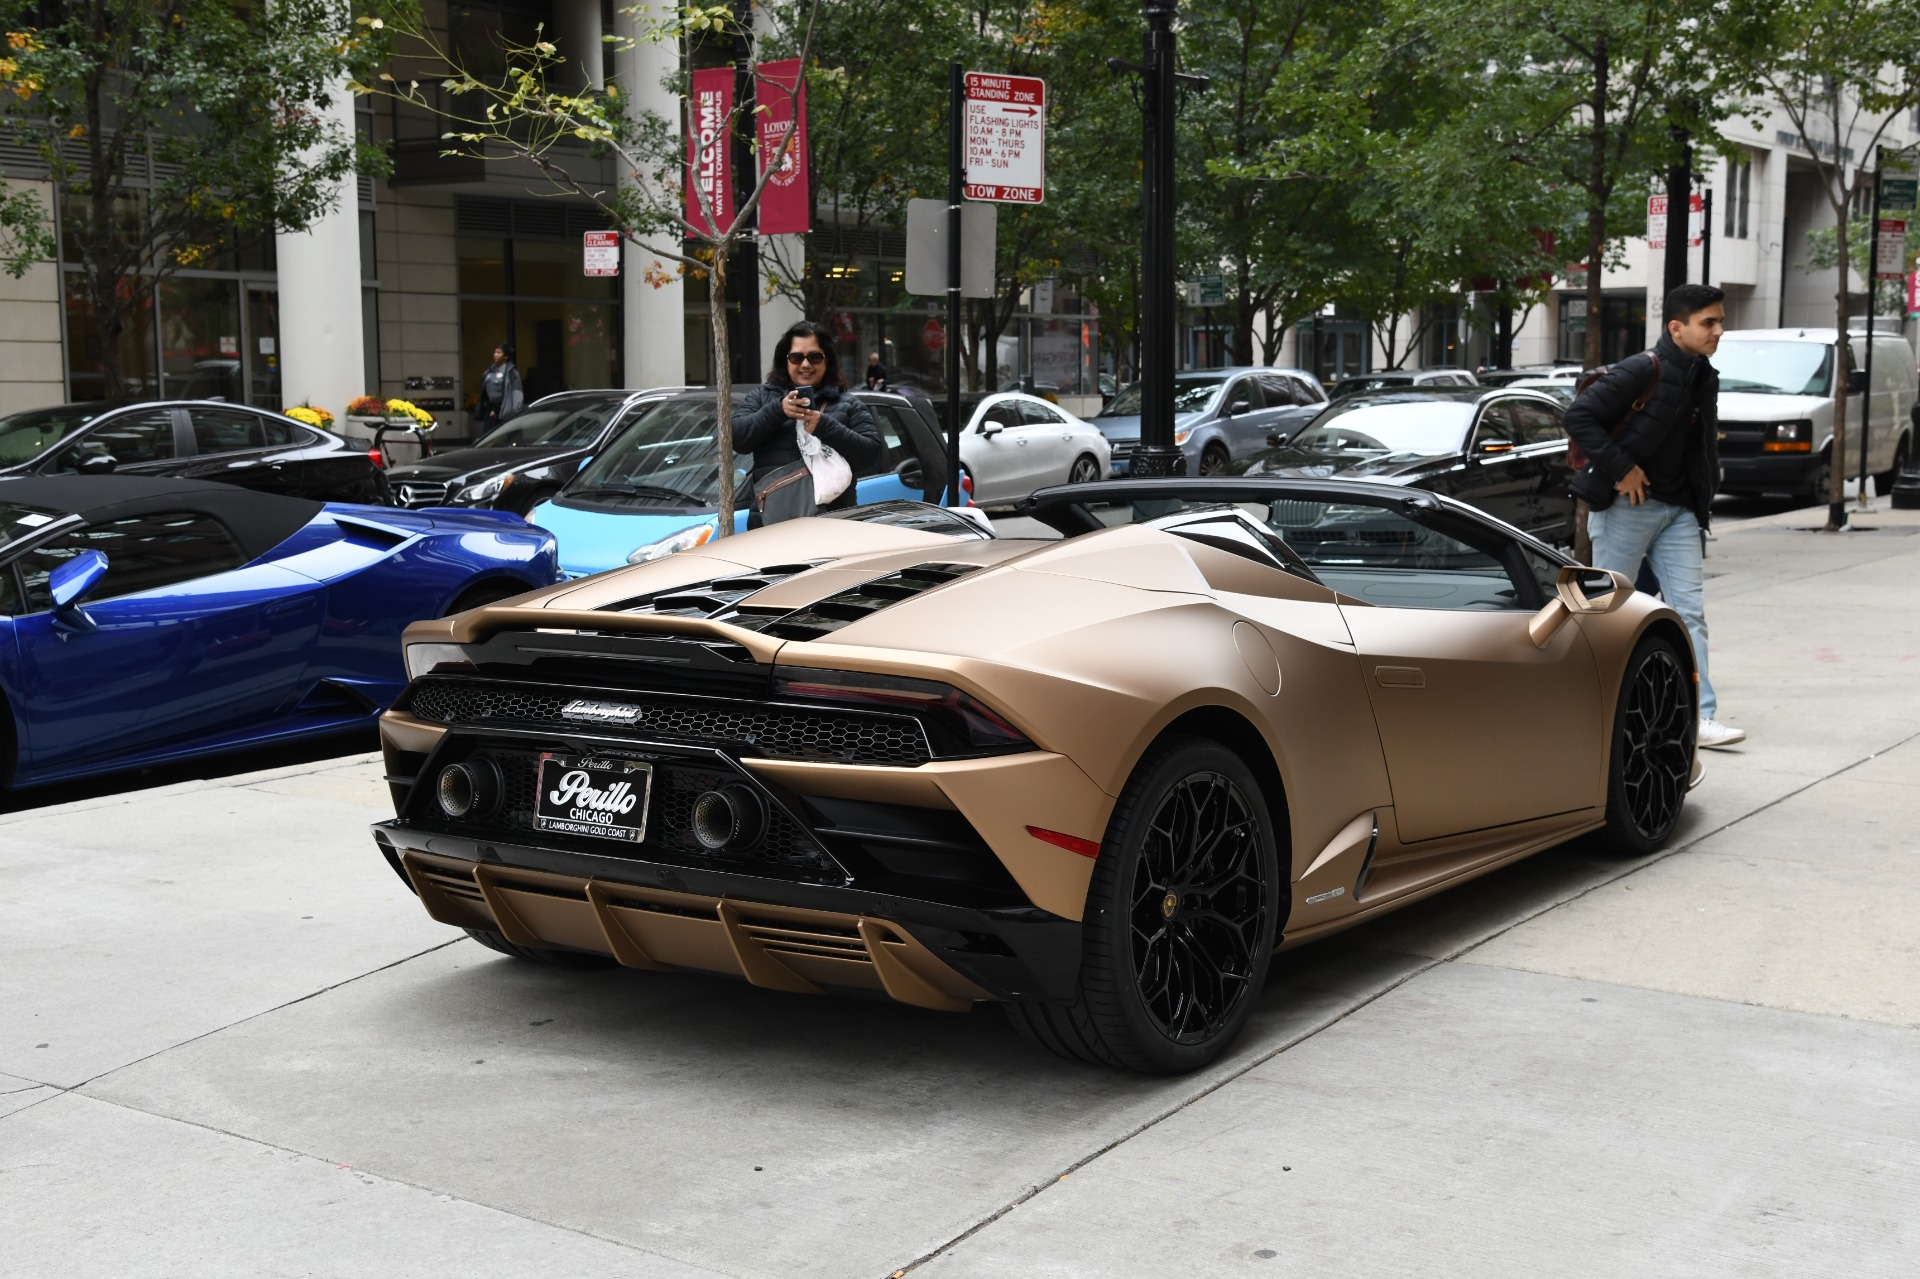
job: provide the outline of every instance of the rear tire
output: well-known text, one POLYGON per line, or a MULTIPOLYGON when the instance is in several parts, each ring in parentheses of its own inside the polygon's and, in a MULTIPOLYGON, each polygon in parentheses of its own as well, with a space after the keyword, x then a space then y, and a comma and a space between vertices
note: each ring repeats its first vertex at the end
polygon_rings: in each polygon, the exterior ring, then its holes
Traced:
POLYGON ((1067 482, 1071 484, 1080 484, 1094 482, 1101 478, 1101 468, 1096 458, 1090 454, 1083 454, 1075 460, 1070 470, 1067 482))
POLYGON ((1620 854, 1640 857, 1662 848, 1678 821, 1688 792, 1698 729, 1698 713, 1686 667, 1673 643, 1654 634, 1643 638, 1627 664, 1617 699, 1610 746, 1604 839, 1620 854))
POLYGON ((1230 456, 1227 450, 1218 443, 1210 444, 1202 451, 1198 465, 1199 474, 1203 476, 1217 475, 1225 471, 1230 463, 1230 456))
POLYGON ((1235 753, 1215 741, 1175 735, 1157 744, 1135 769, 1115 810, 1094 870, 1084 921, 1080 990, 1070 1002, 1030 1001, 1006 1005, 1013 1026, 1035 1043, 1067 1059, 1169 1075, 1200 1069, 1217 1059, 1241 1032, 1260 994, 1277 934, 1283 889, 1273 823, 1257 781, 1235 753))
POLYGON ((616 961, 607 957, 584 952, 543 949, 518 945, 506 939, 502 934, 489 930, 466 928, 464 932, 482 945, 504 955, 552 967, 574 970, 598 970, 617 966, 616 961))

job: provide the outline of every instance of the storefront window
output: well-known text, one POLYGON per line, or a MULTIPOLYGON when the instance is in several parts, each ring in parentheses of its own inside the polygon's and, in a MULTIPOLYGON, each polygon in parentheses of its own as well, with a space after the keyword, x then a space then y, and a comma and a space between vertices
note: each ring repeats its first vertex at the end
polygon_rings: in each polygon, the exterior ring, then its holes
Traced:
MULTIPOLYGON (((65 272, 69 394, 72 400, 153 397, 156 386, 153 367, 152 292, 139 291, 135 305, 124 313, 120 347, 121 367, 119 384, 110 388, 101 372, 102 335, 89 299, 86 278, 80 271, 65 272)), ((122 288, 129 295, 135 294, 131 284, 123 281, 122 288)))
MULTIPOLYGON (((1605 296, 1603 300, 1603 333, 1601 363, 1614 363, 1645 349, 1646 305, 1644 296, 1605 296)), ((1558 335, 1558 359, 1569 362, 1584 362, 1588 315, 1588 302, 1585 296, 1561 295, 1560 300, 1560 321, 1558 335)))
POLYGON ((160 338, 160 393, 163 398, 219 398, 242 402, 245 396, 242 367, 239 287, 236 281, 174 278, 163 281, 159 290, 160 338))

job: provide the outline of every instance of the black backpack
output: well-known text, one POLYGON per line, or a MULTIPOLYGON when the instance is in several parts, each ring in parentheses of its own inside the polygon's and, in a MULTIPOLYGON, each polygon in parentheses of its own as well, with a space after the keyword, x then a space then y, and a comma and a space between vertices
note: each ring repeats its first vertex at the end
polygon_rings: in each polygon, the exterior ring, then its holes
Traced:
MULTIPOLYGON (((1652 365, 1650 377, 1642 393, 1631 405, 1626 414, 1611 428, 1610 435, 1617 439, 1633 416, 1643 410, 1657 389, 1660 380, 1661 366, 1658 355, 1648 352, 1652 365)), ((1602 365, 1583 373, 1577 381, 1575 388, 1575 400, 1586 394, 1589 388, 1619 365, 1602 365)), ((1567 456, 1568 466, 1575 472, 1583 471, 1589 465, 1589 458, 1569 434, 1567 456)))

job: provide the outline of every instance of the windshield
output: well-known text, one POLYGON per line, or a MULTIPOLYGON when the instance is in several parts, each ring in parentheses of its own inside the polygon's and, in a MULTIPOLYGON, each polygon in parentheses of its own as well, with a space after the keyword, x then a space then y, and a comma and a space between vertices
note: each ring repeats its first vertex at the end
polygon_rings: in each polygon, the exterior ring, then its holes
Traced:
MULTIPOLYGON (((589 498, 713 507, 717 501, 718 479, 717 454, 714 436, 715 406, 711 401, 676 401, 663 404, 626 431, 566 487, 566 495, 589 498)), ((751 455, 736 454, 736 491, 745 495, 741 483, 748 472, 751 455)))
POLYGON ((68 405, 16 413, 0 419, 0 465, 12 465, 32 460, 74 429, 90 420, 102 411, 98 407, 85 405, 68 405))
POLYGON ((1833 353, 1829 344, 1798 341, 1723 341, 1710 361, 1719 374, 1721 391, 1824 396, 1831 392, 1833 353))
POLYGON ((1325 413, 1293 443, 1303 449, 1325 451, 1357 451, 1432 456, 1461 452, 1475 407, 1471 403, 1458 401, 1360 402, 1344 404, 1325 413))
MULTIPOLYGON (((1174 413, 1204 412, 1225 381, 1222 377, 1175 377, 1174 382, 1174 413)), ((1103 417, 1136 416, 1142 413, 1142 384, 1135 383, 1122 390, 1098 416, 1103 417)))
POLYGON ((621 403, 617 399, 586 404, 574 403, 528 409, 476 441, 475 448, 508 448, 538 446, 557 447, 583 446, 592 442, 621 403))

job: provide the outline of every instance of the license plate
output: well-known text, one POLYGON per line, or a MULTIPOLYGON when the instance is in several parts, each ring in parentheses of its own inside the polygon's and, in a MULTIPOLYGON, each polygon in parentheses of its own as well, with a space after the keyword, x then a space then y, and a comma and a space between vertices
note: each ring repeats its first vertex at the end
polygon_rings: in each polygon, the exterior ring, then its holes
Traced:
POLYGON ((541 756, 535 810, 535 826, 546 831, 611 839, 637 843, 644 839, 653 769, 651 764, 616 758, 571 757, 548 753, 541 756))

